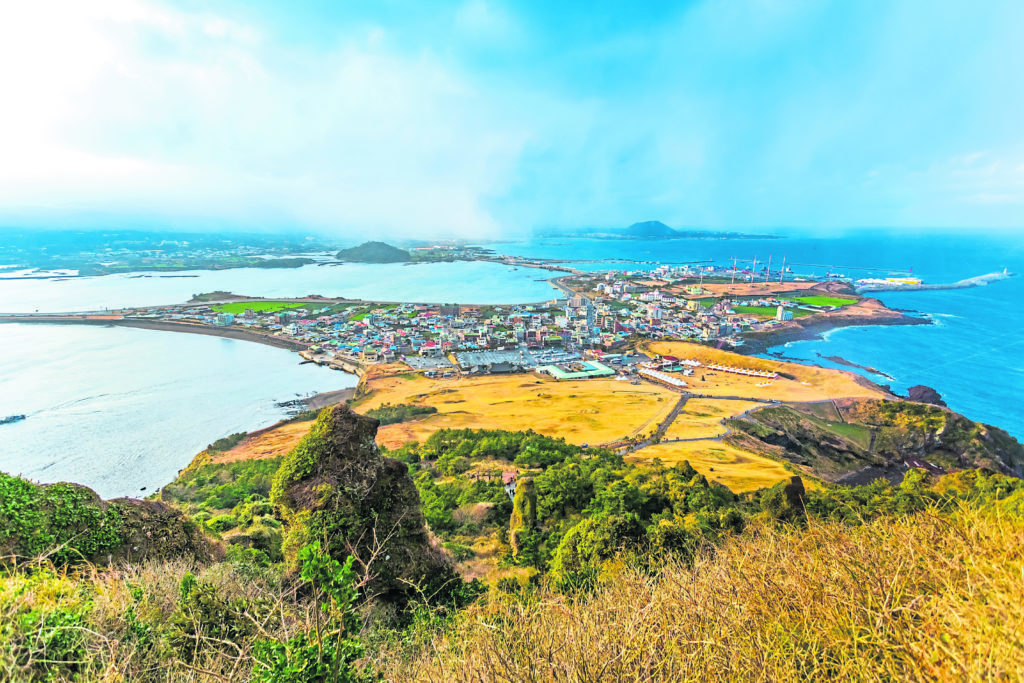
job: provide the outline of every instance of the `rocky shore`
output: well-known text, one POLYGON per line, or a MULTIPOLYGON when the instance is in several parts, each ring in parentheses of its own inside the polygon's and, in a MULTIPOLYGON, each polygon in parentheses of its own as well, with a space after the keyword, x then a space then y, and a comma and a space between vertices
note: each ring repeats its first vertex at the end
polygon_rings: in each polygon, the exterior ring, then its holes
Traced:
POLYGON ((764 353, 767 349, 794 341, 817 339, 830 330, 844 327, 878 325, 927 325, 933 323, 926 318, 914 316, 888 308, 879 300, 867 297, 856 304, 833 311, 790 321, 766 331, 745 333, 743 337, 745 342, 737 351, 750 355, 764 353))

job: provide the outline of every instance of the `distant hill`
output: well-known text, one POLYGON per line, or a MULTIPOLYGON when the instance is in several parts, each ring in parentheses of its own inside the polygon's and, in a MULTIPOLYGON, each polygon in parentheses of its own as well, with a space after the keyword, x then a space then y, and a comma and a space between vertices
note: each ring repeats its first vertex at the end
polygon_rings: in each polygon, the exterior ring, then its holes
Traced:
POLYGON ((654 240, 677 239, 773 239, 779 237, 774 235, 757 235, 707 230, 676 230, 657 220, 638 222, 624 228, 587 228, 551 229, 540 234, 541 237, 560 237, 621 240, 654 240))
POLYGON ((626 228, 623 232, 626 236, 637 238, 666 238, 678 236, 678 232, 663 223, 659 221, 646 221, 635 223, 626 228))
POLYGON ((409 252, 382 242, 370 241, 355 247, 339 251, 336 256, 340 260, 369 263, 397 263, 411 261, 411 256, 409 252))

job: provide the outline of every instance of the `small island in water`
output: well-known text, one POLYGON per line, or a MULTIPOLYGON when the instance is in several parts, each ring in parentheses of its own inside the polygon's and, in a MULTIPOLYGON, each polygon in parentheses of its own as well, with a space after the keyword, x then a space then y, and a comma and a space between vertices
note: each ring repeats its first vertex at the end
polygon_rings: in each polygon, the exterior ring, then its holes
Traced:
POLYGON ((407 251, 379 241, 368 241, 358 246, 341 250, 336 255, 339 260, 366 263, 404 263, 412 260, 411 254, 407 251))

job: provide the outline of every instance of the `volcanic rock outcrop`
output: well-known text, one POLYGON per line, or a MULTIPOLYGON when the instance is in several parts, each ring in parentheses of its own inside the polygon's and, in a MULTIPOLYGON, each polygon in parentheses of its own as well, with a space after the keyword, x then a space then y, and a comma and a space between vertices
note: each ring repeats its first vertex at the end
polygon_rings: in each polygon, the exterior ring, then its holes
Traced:
POLYGON ((76 484, 66 483, 38 485, 18 477, 0 473, 0 561, 45 557, 58 565, 74 564, 83 561, 105 564, 152 559, 191 557, 200 561, 212 559, 217 551, 194 522, 178 511, 162 503, 129 499, 102 500, 93 490, 76 484))
POLYGON ((363 590, 365 595, 387 598, 408 594, 412 587, 436 586, 456 577, 447 556, 432 540, 425 523, 419 494, 404 464, 397 460, 382 457, 374 441, 380 421, 351 412, 345 405, 337 405, 322 412, 309 432, 285 458, 275 478, 271 494, 272 502, 279 507, 288 528, 284 546, 286 561, 293 562, 300 547, 317 540, 337 559, 344 560, 350 555, 355 555, 357 569, 371 578, 363 590))

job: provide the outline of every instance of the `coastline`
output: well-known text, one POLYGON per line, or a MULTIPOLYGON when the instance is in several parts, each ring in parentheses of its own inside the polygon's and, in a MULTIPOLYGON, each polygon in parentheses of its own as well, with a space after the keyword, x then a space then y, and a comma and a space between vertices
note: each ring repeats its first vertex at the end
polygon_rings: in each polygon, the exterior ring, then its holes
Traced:
POLYGON ((115 326, 205 335, 253 342, 292 351, 301 351, 309 349, 305 343, 253 331, 235 328, 221 328, 193 323, 189 323, 100 316, 5 316, 0 318, 0 323, 20 323, 66 325, 71 324, 105 326, 115 326))
POLYGON ((821 339, 823 334, 841 327, 907 325, 932 325, 932 321, 926 318, 913 316, 888 308, 877 299, 865 299, 857 304, 835 311, 805 318, 795 319, 773 329, 759 332, 749 332, 742 335, 745 343, 735 351, 748 355, 767 353, 769 349, 794 341, 821 339))

